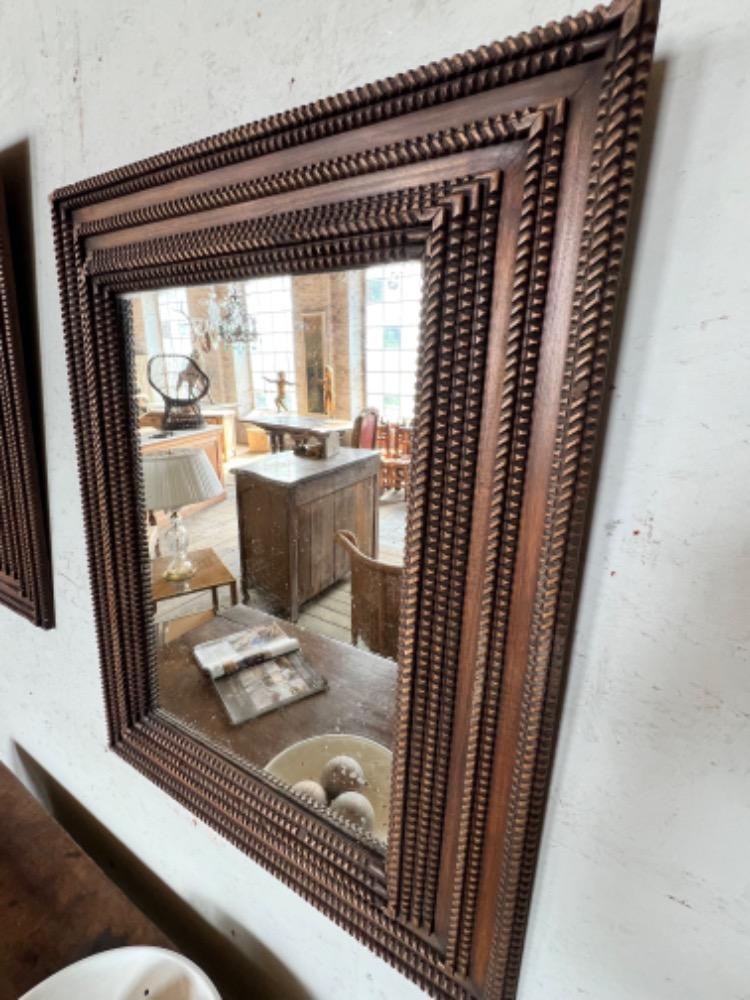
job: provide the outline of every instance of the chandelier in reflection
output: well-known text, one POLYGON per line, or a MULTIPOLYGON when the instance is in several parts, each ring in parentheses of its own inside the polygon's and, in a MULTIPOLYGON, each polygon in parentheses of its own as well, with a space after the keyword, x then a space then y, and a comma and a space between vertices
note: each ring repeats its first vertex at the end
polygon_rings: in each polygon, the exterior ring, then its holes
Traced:
POLYGON ((204 353, 210 352, 213 348, 225 345, 231 346, 253 344, 257 339, 258 335, 256 318, 248 312, 246 299, 240 286, 231 283, 223 296, 217 296, 216 289, 212 287, 207 298, 203 300, 206 313, 206 317, 195 317, 181 309, 183 314, 189 323, 194 340, 204 353))

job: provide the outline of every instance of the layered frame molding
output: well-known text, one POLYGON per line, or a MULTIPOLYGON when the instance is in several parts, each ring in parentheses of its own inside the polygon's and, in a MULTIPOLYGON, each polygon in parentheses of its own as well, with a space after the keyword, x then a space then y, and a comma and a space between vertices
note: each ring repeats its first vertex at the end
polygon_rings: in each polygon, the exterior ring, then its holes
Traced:
POLYGON ((0 567, 0 602, 40 627, 51 628, 53 623, 52 583, 45 510, 39 465, 40 459, 33 430, 31 402, 17 302, 4 194, 0 183, 0 567))
POLYGON ((55 192, 53 217, 110 743, 126 760, 437 998, 512 998, 516 990, 549 774, 607 369, 617 287, 657 15, 653 0, 618 3, 151 158, 55 192), (423 319, 403 592, 390 834, 387 851, 297 800, 268 776, 219 750, 159 708, 129 353, 118 317, 117 296, 129 291, 260 275, 346 268, 407 257, 424 260, 423 319))

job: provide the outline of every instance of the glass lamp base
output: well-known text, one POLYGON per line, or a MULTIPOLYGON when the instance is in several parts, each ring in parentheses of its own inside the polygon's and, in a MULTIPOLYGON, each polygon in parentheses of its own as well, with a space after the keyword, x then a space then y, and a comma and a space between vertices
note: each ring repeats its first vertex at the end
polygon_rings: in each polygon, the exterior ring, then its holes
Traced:
POLYGON ((171 525, 165 536, 165 546, 172 557, 163 575, 165 579, 176 582, 188 579, 194 575, 196 568, 189 556, 188 549, 188 532, 177 510, 171 513, 171 525))
POLYGON ((176 582, 191 578, 196 573, 196 567, 189 559, 179 560, 175 559, 169 565, 162 575, 165 579, 176 582))

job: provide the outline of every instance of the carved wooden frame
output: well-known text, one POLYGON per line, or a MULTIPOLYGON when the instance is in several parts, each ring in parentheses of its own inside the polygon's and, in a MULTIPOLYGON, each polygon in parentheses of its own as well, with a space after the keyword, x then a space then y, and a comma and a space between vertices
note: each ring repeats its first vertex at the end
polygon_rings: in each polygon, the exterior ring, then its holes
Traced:
POLYGON ((434 996, 512 998, 515 994, 545 801, 607 368, 617 285, 657 15, 656 0, 619 0, 611 5, 72 185, 53 194, 54 229, 110 743, 124 758, 434 996), (261 274, 341 268, 420 255, 425 263, 423 323, 404 582, 390 839, 387 852, 308 807, 260 771, 228 756, 159 708, 141 504, 130 361, 118 319, 117 295, 124 291, 261 274))
POLYGON ((33 432, 31 406, 15 287, 4 196, 0 185, 0 563, 0 602, 44 629, 53 626, 52 582, 45 510, 39 468, 39 458, 33 432))

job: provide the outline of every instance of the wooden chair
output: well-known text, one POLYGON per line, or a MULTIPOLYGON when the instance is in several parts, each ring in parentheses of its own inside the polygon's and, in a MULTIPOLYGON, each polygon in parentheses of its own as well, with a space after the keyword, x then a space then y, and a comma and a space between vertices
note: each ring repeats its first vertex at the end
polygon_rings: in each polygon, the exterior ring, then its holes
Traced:
POLYGON ((351 628, 352 644, 356 646, 360 637, 370 651, 396 660, 398 651, 398 633, 400 617, 400 595, 403 567, 378 561, 363 553, 359 547, 356 537, 350 530, 338 530, 335 539, 349 554, 351 562, 351 628))
POLYGON ((377 444, 379 414, 377 409, 373 408, 366 408, 355 418, 351 440, 351 447, 376 450, 377 444))
POLYGON ((378 426, 377 446, 381 453, 380 487, 381 492, 390 489, 399 490, 403 489, 405 496, 408 490, 409 471, 411 459, 411 429, 409 425, 384 422, 378 426))

